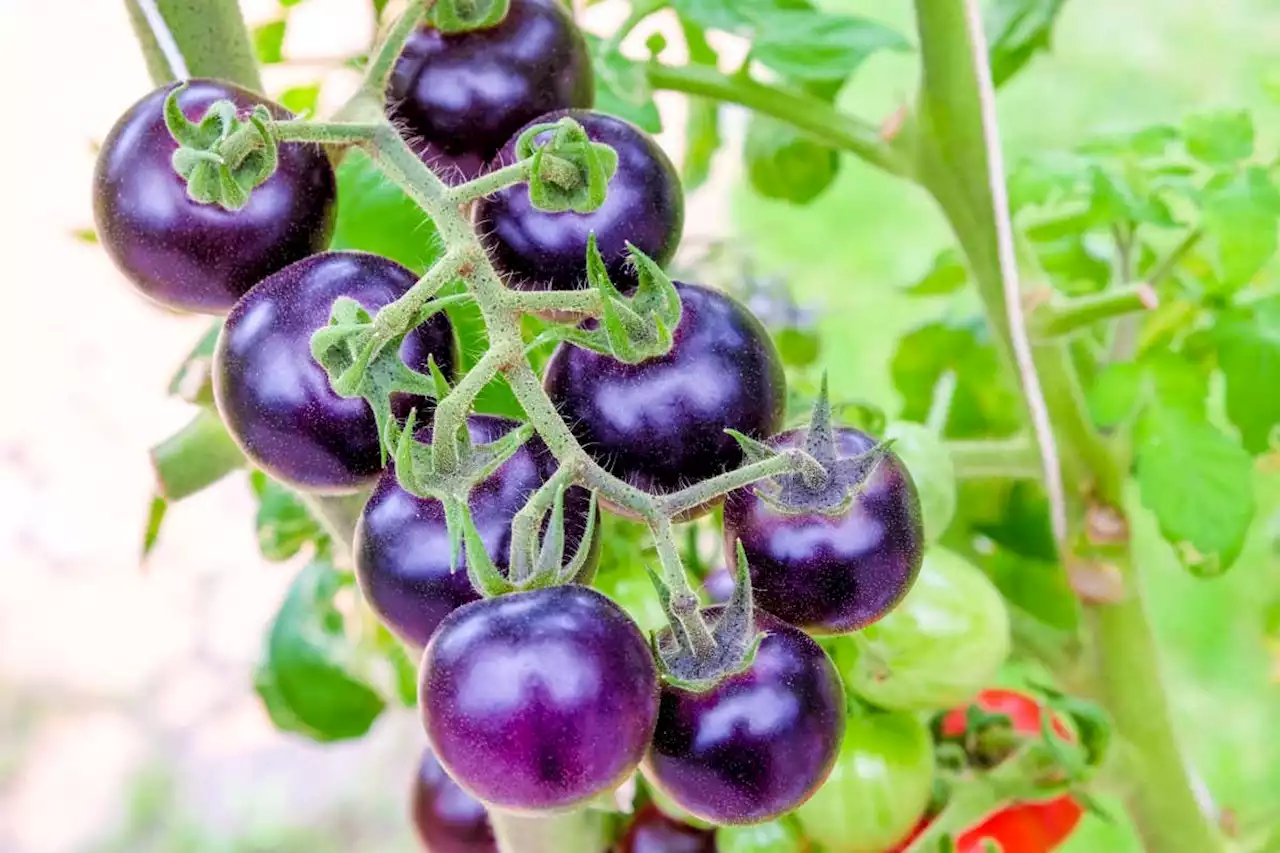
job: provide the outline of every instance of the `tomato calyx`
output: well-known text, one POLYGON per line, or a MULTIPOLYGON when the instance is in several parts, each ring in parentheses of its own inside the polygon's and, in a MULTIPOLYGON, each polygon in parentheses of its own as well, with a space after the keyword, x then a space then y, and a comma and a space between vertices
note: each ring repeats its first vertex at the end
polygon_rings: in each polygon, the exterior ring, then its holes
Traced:
POLYGON ((612 281, 597 243, 596 235, 593 231, 589 236, 587 251, 587 280, 601 297, 600 319, 577 326, 558 324, 539 337, 531 346, 538 346, 553 340, 568 342, 578 347, 609 356, 625 364, 632 365, 668 354, 674 343, 673 334, 683 315, 683 306, 675 284, 659 265, 631 243, 627 243, 631 262, 637 273, 638 285, 629 296, 623 295, 612 281))
POLYGON ((529 160, 529 197, 535 208, 552 213, 571 211, 582 214, 590 213, 600 208, 606 199, 608 184, 618 169, 618 155, 614 149, 605 144, 592 141, 583 126, 568 115, 555 122, 534 124, 519 135, 515 148, 519 160, 529 160))
POLYGON ((428 14, 427 20, 429 25, 445 33, 451 34, 494 27, 501 23, 506 17, 509 11, 511 0, 437 0, 428 14))
MULTIPOLYGON (((757 630, 748 562, 739 542, 737 565, 738 572, 732 597, 720 610, 710 627, 712 646, 709 650, 697 648, 683 627, 684 619, 690 615, 681 611, 682 605, 674 599, 664 581, 652 568, 646 567, 669 623, 668 627, 651 635, 651 643, 661 679, 667 684, 692 692, 702 692, 712 689, 723 679, 749 669, 754 661, 756 651, 765 635, 757 630)), ((695 612, 693 618, 704 618, 695 612)))
POLYGON ((248 202, 251 191, 272 176, 278 165, 278 142, 272 130, 274 119, 267 107, 260 104, 243 116, 231 100, 220 100, 213 103, 197 122, 186 117, 179 103, 179 96, 188 84, 184 82, 174 87, 165 99, 164 116, 166 127, 179 146, 172 156, 172 166, 186 184, 188 196, 200 204, 216 204, 229 211, 241 210, 248 202))
MULTIPOLYGON (((827 377, 824 373, 806 432, 802 466, 797 472, 779 475, 757 483, 753 488, 756 494, 777 511, 787 514, 817 513, 834 516, 845 513, 891 451, 892 441, 881 442, 856 456, 841 457, 838 450, 829 398, 827 377)), ((731 431, 751 463, 775 456, 779 451, 765 443, 731 431)))

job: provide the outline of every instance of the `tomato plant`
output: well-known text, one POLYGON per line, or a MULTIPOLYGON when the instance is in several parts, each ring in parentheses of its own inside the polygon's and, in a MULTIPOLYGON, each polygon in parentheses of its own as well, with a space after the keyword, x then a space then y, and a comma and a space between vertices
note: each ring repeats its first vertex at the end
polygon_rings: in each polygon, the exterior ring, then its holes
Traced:
MULTIPOLYGON (((417 706, 430 744, 414 789, 413 818, 426 845, 520 853, 622 850, 870 851, 953 838, 963 851, 990 838, 1012 851, 1050 849, 1075 829, 1099 773, 1127 773, 1128 811, 1150 851, 1221 851, 1222 835, 1197 805, 1174 734, 1130 545, 1131 492, 1188 569, 1207 580, 1233 565, 1254 516, 1253 458, 1270 450, 1280 411, 1257 391, 1275 357, 1274 296, 1251 286, 1275 251, 1280 199, 1247 115, 1217 114, 1088 143, 1061 162, 1004 165, 994 95, 1049 45, 1060 2, 913 0, 917 37, 805 0, 635 2, 614 32, 590 34, 559 0, 413 0, 372 4, 378 42, 350 63, 362 80, 341 108, 315 119, 316 94, 290 90, 268 101, 234 1, 210 0, 134 15, 157 87, 122 117, 103 145, 93 183, 96 228, 110 257, 145 296, 176 310, 226 314, 200 341, 174 383, 199 414, 153 453, 160 482, 146 536, 153 546, 169 504, 249 466, 263 554, 277 561, 308 554, 270 628, 253 684, 277 727, 324 742, 362 736, 391 704, 417 706), (799 206, 834 192, 850 155, 924 190, 957 238, 908 293, 945 302, 947 314, 910 331, 884 360, 903 407, 893 416, 851 393, 837 358, 824 360, 818 313, 766 292, 743 267, 715 288, 716 259, 682 260, 686 193, 707 179, 715 152, 734 137, 723 104, 751 111, 740 146, 755 193, 799 206), (846 83, 877 51, 915 53, 919 95, 879 124, 846 112, 846 83), (690 95, 679 168, 656 139, 661 91, 690 95), (997 679, 1032 672, 1066 727, 1023 694, 982 691, 974 709, 948 712, 997 679), (1136 761, 1104 764, 1111 727, 1136 761), (638 59, 629 37, 653 16, 659 27, 638 59), (916 714, 943 712, 931 738, 916 714), (1067 694, 1083 680, 1100 705, 1067 694), (744 48, 728 73, 726 43, 744 48)), ((291 1, 255 41, 261 61, 280 61, 291 1)))

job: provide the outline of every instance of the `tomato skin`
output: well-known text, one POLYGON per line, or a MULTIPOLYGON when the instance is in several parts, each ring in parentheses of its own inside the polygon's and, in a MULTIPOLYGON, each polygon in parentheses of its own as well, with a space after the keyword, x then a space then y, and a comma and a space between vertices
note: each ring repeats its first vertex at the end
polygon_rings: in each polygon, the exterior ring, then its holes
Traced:
MULTIPOLYGON (((214 354, 213 385, 217 407, 233 437, 255 465, 277 479, 299 489, 318 492, 345 492, 371 484, 383 467, 374 413, 364 399, 340 397, 332 388, 326 372, 311 354, 311 335, 328 324, 333 302, 340 297, 351 297, 372 313, 403 295, 417 280, 417 275, 394 261, 367 253, 344 251, 320 253, 297 262, 262 280, 234 306, 219 337, 214 354)), ((409 368, 425 373, 431 356, 447 377, 452 375, 457 359, 457 344, 448 316, 441 311, 406 336, 399 352, 409 368)), ((432 404, 425 398, 400 395, 391 402, 398 417, 405 417, 412 406, 426 413, 432 404)))
POLYGON ((725 293, 696 284, 676 283, 683 305, 682 318, 673 333, 673 346, 667 354, 632 365, 564 343, 556 349, 545 371, 544 385, 559 412, 586 450, 613 474, 651 493, 670 492, 737 467, 744 458, 739 444, 724 431, 729 427, 762 440, 780 428, 785 413, 786 381, 780 358, 766 330, 745 307, 725 293))
POLYGON ((902 838, 920 820, 931 800, 934 771, 933 743, 928 728, 914 715, 898 712, 889 713, 864 709, 850 713, 841 750, 831 775, 810 800, 798 808, 795 814, 807 837, 820 844, 827 853, 878 853, 902 838))
POLYGON ((565 108, 590 108, 594 99, 594 77, 586 42, 562 0, 512 0, 506 17, 494 27, 447 35, 431 27, 421 27, 412 35, 394 68, 387 95, 387 112, 419 155, 446 181, 456 183, 475 178, 515 132, 541 115, 565 108))
MULTIPOLYGON (((751 665, 700 693, 664 684, 657 728, 641 768, 646 780, 694 817, 719 825, 754 824, 774 819, 804 803, 827 778, 836 759, 845 727, 845 697, 837 672, 822 648, 803 632, 758 610, 755 629, 763 635, 751 665)), ((713 606, 703 611, 714 620, 722 609, 713 606)))
POLYGON ((452 778, 479 800, 515 812, 530 814, 572 808, 622 784, 636 769, 652 737, 658 706, 658 673, 645 637, 620 607, 593 589, 573 584, 505 595, 465 605, 446 617, 424 651, 420 681, 420 712, 433 750, 452 778))
MULTIPOLYGON (((327 246, 335 224, 336 177, 321 146, 295 143, 281 144, 277 171, 251 194, 246 206, 235 212, 189 199, 185 183, 170 163, 177 146, 165 125, 162 109, 175 84, 155 90, 132 106, 117 122, 103 143, 96 163, 93 187, 94 221, 100 241, 114 263, 140 291, 155 302, 180 311, 223 314, 259 280, 327 246)), ((230 99, 244 112, 262 103, 280 120, 293 117, 287 110, 239 87, 220 81, 195 79, 177 96, 178 103, 188 118, 199 119, 216 100, 230 99)))
POLYGON ((411 816, 419 838, 430 853, 498 853, 497 845, 485 806, 458 786, 446 773, 429 749, 424 750, 412 790, 410 808, 411 816))
MULTIPOLYGON (((414 496, 400 487, 392 464, 381 476, 365 506, 356 529, 353 548, 357 579, 368 603, 384 623, 407 642, 423 648, 442 620, 457 607, 480 599, 467 576, 465 548, 459 555, 456 571, 450 565, 449 540, 443 505, 437 500, 414 496)), ((557 463, 540 437, 531 437, 496 472, 473 488, 468 500, 471 515, 491 560, 505 573, 509 559, 512 520, 533 493, 556 471, 557 463)), ((575 554, 586 528, 590 499, 588 491, 576 486, 565 492, 565 555, 575 554)), ((520 426, 515 420, 473 413, 466 424, 475 445, 495 441, 520 426)), ((599 537, 593 539, 587 568, 590 572, 598 556, 599 537)), ((431 441, 430 425, 417 429, 418 440, 431 441)))
POLYGON ((619 853, 716 853, 715 832, 694 827, 669 818, 651 803, 636 815, 619 844, 619 853))
POLYGON ((1007 608, 999 592, 981 570, 953 552, 934 547, 925 554, 919 575, 909 593, 896 609, 855 638, 841 640, 835 656, 849 688, 872 704, 888 709, 925 711, 957 705, 974 697, 985 684, 989 684, 1008 655, 1011 641, 1007 608))
MULTIPOLYGON (((1066 840, 1077 827, 1084 814, 1083 806, 1068 793, 1046 801, 1011 803, 986 816, 977 825, 962 832, 956 838, 958 853, 986 853, 985 841, 995 841, 1005 853, 1050 853, 1066 840)), ((1025 694, 1005 689, 989 689, 981 692, 974 701, 982 710, 1007 716, 1014 731, 1028 735, 1039 734, 1044 710, 1035 699, 1025 694)), ((941 728, 943 735, 961 736, 967 725, 967 706, 950 710, 943 718, 941 728)), ((905 840, 889 853, 901 853, 929 826, 927 819, 905 840)), ((1073 739, 1073 734, 1056 715, 1051 722, 1054 732, 1065 740, 1073 739)))
MULTIPOLYGON (((585 287, 587 244, 593 231, 612 282, 623 291, 633 288, 638 280, 627 249, 628 241, 662 267, 672 261, 683 232, 684 194, 678 171, 657 142, 639 128, 622 119, 595 111, 569 110, 542 115, 528 124, 554 123, 567 115, 580 123, 591 140, 610 145, 618 155, 618 169, 610 180, 604 205, 589 213, 541 211, 533 207, 526 184, 511 186, 477 202, 474 218, 495 266, 512 287, 531 290, 565 290, 585 287)), ((515 146, 523 127, 507 143, 491 166, 497 168, 515 163, 515 146)))
MULTIPOLYGON (((919 499, 908 471, 890 451, 842 513, 788 512, 767 501, 752 487, 735 490, 726 498, 724 514, 725 553, 735 574, 737 544, 741 542, 750 567, 756 604, 771 614, 812 634, 841 634, 856 631, 881 619, 904 598, 920 571, 923 549, 919 499)), ((842 458, 856 457, 877 445, 874 438, 853 428, 836 428, 837 451, 842 458)), ((767 441, 774 448, 804 448, 808 430, 800 429, 785 432, 767 441)))

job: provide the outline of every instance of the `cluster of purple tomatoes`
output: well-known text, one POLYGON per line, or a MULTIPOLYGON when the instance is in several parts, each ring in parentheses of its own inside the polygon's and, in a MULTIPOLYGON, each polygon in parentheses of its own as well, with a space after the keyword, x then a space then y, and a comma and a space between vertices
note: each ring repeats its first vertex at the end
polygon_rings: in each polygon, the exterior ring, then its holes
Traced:
MULTIPOLYGON (((848 633, 877 620, 902 599, 919 569, 923 545, 916 492, 903 465, 891 453, 849 500, 830 511, 791 512, 748 487, 728 495, 723 512, 727 554, 741 542, 749 561, 761 641, 744 668, 701 690, 663 683, 647 639, 621 606, 587 586, 573 584, 482 599, 461 568, 453 572, 443 506, 405 492, 383 462, 374 416, 364 400, 339 397, 311 355, 310 340, 340 296, 355 299, 372 313, 406 293, 418 276, 386 257, 327 249, 338 201, 333 167, 318 145, 283 144, 277 170, 238 212, 194 203, 170 161, 175 145, 163 122, 167 86, 138 102, 120 120, 103 146, 95 179, 95 216, 102 243, 129 279, 151 299, 177 310, 228 314, 215 352, 214 397, 229 430, 253 464, 294 488, 329 494, 373 488, 354 540, 357 575, 368 602, 403 640, 424 649, 420 704, 433 752, 452 781, 487 805, 528 814, 569 809, 615 789, 637 771, 685 812, 714 824, 759 823, 794 809, 822 785, 839 751, 845 718, 845 694, 834 665, 810 635, 848 633)), ((522 185, 478 201, 473 214, 493 264, 512 288, 559 289, 583 287, 588 236, 594 232, 611 277, 624 291, 636 275, 625 259, 628 240, 663 266, 672 261, 683 228, 683 193, 673 165, 652 139, 625 121, 591 110, 595 84, 584 38, 558 0, 514 0, 506 19, 490 29, 448 36, 426 27, 413 36, 394 70, 387 111, 415 150, 446 180, 457 183, 514 160, 514 141, 524 127, 568 114, 619 156, 604 206, 588 214, 536 210, 522 185)), ((684 310, 669 354, 633 365, 563 344, 547 364, 543 386, 581 445, 611 473, 652 493, 668 492, 736 468, 744 455, 728 428, 781 447, 803 446, 805 429, 784 432, 785 376, 775 347, 759 321, 735 299, 705 286, 677 283, 684 310)), ((514 515, 557 468, 549 449, 536 436, 470 494, 470 511, 488 553, 501 569, 506 565, 514 515)), ((425 373, 430 359, 448 376, 460 361, 448 316, 440 312, 406 336, 400 354, 407 366, 425 373)), ((218 99, 288 113, 229 83, 196 79, 179 94, 179 106, 195 121, 218 99)), ((591 501, 576 487, 565 503, 569 547, 584 536, 591 501)), ((475 413, 467 423, 474 442, 493 441, 518 425, 503 418, 475 413)), ((866 452, 875 441, 854 429, 839 429, 834 442, 842 459, 866 452)), ((399 418, 430 401, 402 394, 392 407, 399 418)), ((702 613, 713 625, 721 610, 712 605, 702 613)))

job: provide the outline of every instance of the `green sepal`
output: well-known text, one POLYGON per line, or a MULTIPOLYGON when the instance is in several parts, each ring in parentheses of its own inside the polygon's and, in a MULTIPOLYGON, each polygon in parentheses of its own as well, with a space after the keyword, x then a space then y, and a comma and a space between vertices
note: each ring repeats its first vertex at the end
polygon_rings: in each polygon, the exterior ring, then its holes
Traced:
POLYGON ((240 118, 234 103, 224 99, 211 104, 198 123, 189 120, 178 104, 178 96, 186 86, 181 84, 168 93, 164 106, 164 117, 167 130, 179 146, 171 158, 174 171, 187 183, 187 195, 200 204, 216 204, 230 211, 240 210, 247 204, 252 190, 267 180, 278 167, 278 142, 272 129, 274 119, 266 108, 259 105, 244 119, 240 118))
POLYGON ((723 431, 736 440, 744 454, 745 460, 749 463, 764 461, 778 455, 777 451, 765 443, 742 433, 737 430, 729 428, 723 431))
POLYGON ((589 502, 587 523, 578 547, 573 558, 561 568, 559 583, 570 583, 587 584, 589 580, 587 576, 590 570, 591 556, 595 543, 598 512, 598 494, 592 490, 589 502))
POLYGON ((534 577, 548 577, 557 580, 563 565, 566 535, 565 530, 564 504, 567 486, 562 483, 556 492, 546 533, 543 538, 538 556, 534 564, 534 577))
POLYGON ((427 16, 428 24, 444 33, 457 33, 494 27, 504 20, 509 10, 510 0, 437 0, 427 16))
POLYGON ((833 465, 838 460, 834 430, 832 424, 832 410, 829 400, 827 372, 824 370, 821 377, 819 393, 813 405, 806 434, 806 451, 825 466, 833 465))
POLYGON ((468 577, 473 587, 487 599, 514 592, 517 588, 503 576, 490 557, 466 504, 460 501, 451 500, 445 502, 447 509, 451 504, 455 510, 451 513, 446 510, 446 519, 450 527, 450 539, 454 536, 453 528, 458 527, 465 542, 467 571, 468 577))
MULTIPOLYGON (((671 606, 672 598, 670 590, 663 578, 646 562, 644 569, 654 587, 661 607, 668 620, 668 625, 675 647, 673 651, 681 655, 692 655, 692 643, 683 625, 675 615, 671 606)), ((664 679, 670 673, 665 664, 668 657, 668 649, 663 649, 655 634, 653 642, 656 660, 663 662, 664 679)))
POLYGON ((617 170, 618 156, 611 147, 591 140, 582 126, 572 118, 566 117, 554 123, 540 123, 529 128, 517 139, 516 152, 519 159, 530 159, 529 196, 535 208, 548 212, 567 212, 589 213, 601 207, 607 195, 607 185, 617 170), (541 145, 536 144, 537 137, 549 133, 551 137, 541 145))

